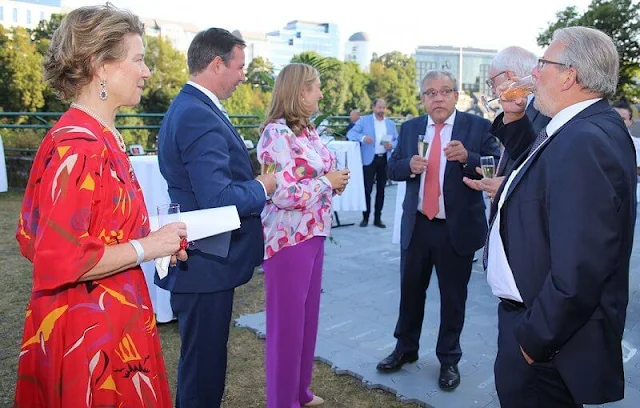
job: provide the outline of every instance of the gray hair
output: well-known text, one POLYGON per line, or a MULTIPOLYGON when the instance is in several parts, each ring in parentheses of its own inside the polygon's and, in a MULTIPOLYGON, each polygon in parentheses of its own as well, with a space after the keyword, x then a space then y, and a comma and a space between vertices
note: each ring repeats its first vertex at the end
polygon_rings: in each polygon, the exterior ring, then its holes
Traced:
POLYGON ((523 48, 515 46, 511 46, 502 50, 495 55, 490 65, 498 72, 511 71, 515 73, 518 77, 523 77, 531 74, 531 72, 537 63, 537 58, 535 54, 523 48))
POLYGON ((453 84, 453 90, 458 92, 457 84, 457 80, 451 72, 443 70, 431 70, 426 73, 421 82, 421 93, 425 92, 425 84, 429 81, 445 77, 451 80, 453 84))
POLYGON ((555 30, 553 36, 553 41, 558 41, 564 43, 565 47, 558 55, 559 61, 576 69, 577 75, 576 79, 585 89, 601 94, 610 99, 616 92, 619 70, 619 56, 615 45, 610 37, 601 31, 593 28, 576 26, 555 30))

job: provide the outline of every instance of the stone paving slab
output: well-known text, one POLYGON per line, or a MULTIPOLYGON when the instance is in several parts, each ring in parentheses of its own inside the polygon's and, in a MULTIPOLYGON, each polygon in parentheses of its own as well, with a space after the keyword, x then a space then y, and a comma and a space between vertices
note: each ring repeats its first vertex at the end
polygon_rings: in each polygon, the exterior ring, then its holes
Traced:
MULTIPOLYGON (((427 302, 420 346, 420 358, 415 364, 407 364, 398 373, 380 374, 375 369, 376 364, 393 350, 395 343, 393 332, 396 323, 400 293, 399 284, 400 247, 391 243, 396 187, 387 187, 383 219, 389 228, 382 230, 372 226, 361 228, 357 225, 362 217, 360 213, 340 212, 340 218, 343 223, 356 222, 356 225, 332 230, 335 243, 327 241, 321 303, 319 331, 315 358, 330 365, 337 374, 346 374, 360 379, 367 388, 379 388, 395 394, 400 401, 413 402, 425 407, 454 408, 499 408, 493 377, 493 364, 496 352, 497 326, 497 301, 490 291, 480 262, 474 263, 469 289, 465 326, 461 338, 463 356, 460 362, 461 384, 456 391, 447 394, 438 388, 439 363, 435 355, 435 347, 439 322, 439 295, 435 272, 427 293, 427 302)), ((630 281, 630 299, 625 336, 625 369, 627 386, 624 401, 598 406, 609 408, 636 408, 640 406, 640 354, 636 351, 640 342, 640 248, 635 245, 632 257, 632 269, 630 281)), ((265 336, 265 314, 261 313, 240 316, 236 321, 236 325, 249 328, 261 338, 265 336)))

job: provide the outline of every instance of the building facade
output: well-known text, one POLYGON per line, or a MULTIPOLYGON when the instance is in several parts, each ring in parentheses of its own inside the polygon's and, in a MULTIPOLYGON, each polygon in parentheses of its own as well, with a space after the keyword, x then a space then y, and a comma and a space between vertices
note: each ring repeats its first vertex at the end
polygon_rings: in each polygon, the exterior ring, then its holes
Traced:
POLYGON ((30 29, 35 29, 41 20, 49 20, 52 14, 57 14, 61 13, 61 0, 0 0, 0 24, 6 28, 17 27, 22 27, 30 29))
POLYGON ((191 42, 199 30, 198 27, 193 24, 180 22, 146 18, 141 18, 142 24, 143 22, 145 34, 152 37, 162 37, 170 41, 175 49, 186 54, 189 46, 191 42))
POLYGON ((490 64, 497 51, 484 49, 444 46, 419 46, 413 56, 416 61, 417 75, 416 81, 418 86, 420 86, 420 81, 428 71, 436 69, 450 71, 457 78, 459 90, 463 91, 468 94, 485 93, 488 91, 486 81, 489 77, 488 73, 490 64))

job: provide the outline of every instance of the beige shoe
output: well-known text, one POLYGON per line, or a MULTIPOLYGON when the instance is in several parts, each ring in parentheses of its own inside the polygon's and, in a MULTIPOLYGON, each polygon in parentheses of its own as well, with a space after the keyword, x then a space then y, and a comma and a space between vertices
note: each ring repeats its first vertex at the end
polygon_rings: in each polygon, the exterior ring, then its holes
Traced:
POLYGON ((312 400, 303 406, 308 407, 313 407, 322 405, 325 402, 324 399, 316 395, 314 395, 312 400))

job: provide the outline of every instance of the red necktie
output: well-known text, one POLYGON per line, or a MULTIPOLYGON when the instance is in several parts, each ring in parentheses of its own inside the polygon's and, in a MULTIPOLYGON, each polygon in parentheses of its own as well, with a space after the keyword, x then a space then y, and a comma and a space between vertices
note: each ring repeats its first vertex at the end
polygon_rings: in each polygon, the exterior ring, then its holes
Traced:
POLYGON ((441 130, 444 128, 445 124, 435 124, 435 133, 430 148, 428 159, 428 167, 425 177, 422 201, 422 211, 431 221, 439 211, 439 199, 441 192, 439 179, 441 152, 441 130))

